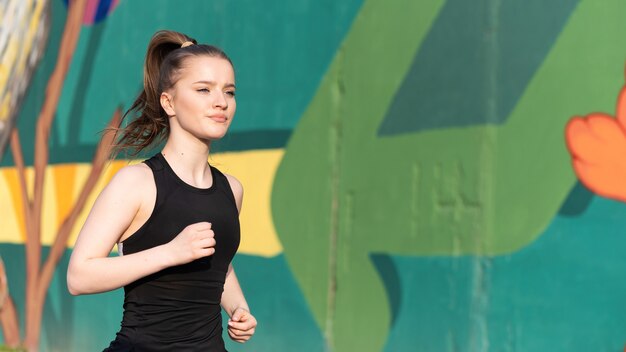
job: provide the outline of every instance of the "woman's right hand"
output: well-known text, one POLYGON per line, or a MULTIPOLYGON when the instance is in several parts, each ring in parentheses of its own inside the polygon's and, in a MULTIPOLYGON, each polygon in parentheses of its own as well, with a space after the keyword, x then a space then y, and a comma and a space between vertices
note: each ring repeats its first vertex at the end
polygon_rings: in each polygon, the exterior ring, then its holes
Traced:
POLYGON ((207 222, 200 222, 189 225, 167 244, 168 251, 173 259, 172 266, 185 264, 197 259, 213 255, 215 251, 214 247, 216 243, 213 230, 211 228, 211 223, 207 222))

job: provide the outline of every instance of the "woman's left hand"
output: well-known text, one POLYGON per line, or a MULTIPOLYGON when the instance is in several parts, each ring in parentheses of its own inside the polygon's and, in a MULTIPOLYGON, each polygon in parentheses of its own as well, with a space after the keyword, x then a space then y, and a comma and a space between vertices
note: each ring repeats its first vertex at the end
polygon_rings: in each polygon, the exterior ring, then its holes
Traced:
POLYGON ((257 325, 257 322, 254 316, 247 310, 243 308, 237 308, 233 313, 231 317, 228 322, 228 332, 231 339, 239 343, 243 343, 250 339, 254 333, 257 325))

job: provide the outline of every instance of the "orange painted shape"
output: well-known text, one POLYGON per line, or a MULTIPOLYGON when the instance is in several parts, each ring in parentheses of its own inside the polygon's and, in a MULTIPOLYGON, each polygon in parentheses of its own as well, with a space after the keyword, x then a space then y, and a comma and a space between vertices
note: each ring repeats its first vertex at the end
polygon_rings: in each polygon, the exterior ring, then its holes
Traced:
POLYGON ((567 124, 565 130, 565 136, 567 147, 572 157, 572 162, 574 170, 580 180, 585 186, 598 195, 626 202, 626 86, 619 93, 616 110, 617 118, 603 113, 593 113, 583 117, 573 117, 567 124))

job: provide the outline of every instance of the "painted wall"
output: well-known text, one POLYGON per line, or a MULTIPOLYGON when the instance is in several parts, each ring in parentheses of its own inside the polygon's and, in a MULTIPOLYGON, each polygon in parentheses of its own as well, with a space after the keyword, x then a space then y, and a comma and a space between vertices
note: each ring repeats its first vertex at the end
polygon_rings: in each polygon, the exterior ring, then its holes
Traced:
MULTIPOLYGON (((231 56, 237 71, 238 111, 228 136, 218 144, 212 163, 241 179, 246 191, 242 216, 243 240, 234 265, 259 325, 256 336, 246 345, 227 344, 232 351, 622 351, 626 341, 626 269, 625 204, 597 196, 577 182, 565 144, 564 128, 570 117, 598 111, 614 114, 616 96, 623 84, 626 55, 626 5, 623 1, 561 0, 452 0, 406 1, 397 0, 189 1, 95 1, 87 14, 59 102, 50 138, 50 159, 45 186, 42 242, 49 245, 84 183, 100 132, 118 106, 129 107, 141 84, 142 62, 149 37, 158 29, 167 28, 189 33, 201 42, 218 44, 231 56)), ((70 297, 64 285, 69 254, 80 226, 75 226, 48 293, 42 329, 41 351, 80 351, 104 349, 120 326, 122 290, 92 296, 70 297)), ((0 163, 0 253, 7 269, 10 293, 21 313, 24 300, 24 230, 21 198, 12 155, 8 147, 0 163)), ((63 0, 51 0, 47 45, 15 116, 27 165, 33 165, 35 123, 45 97, 45 86, 54 67, 67 10, 63 0)), ((104 173, 80 216, 83 220, 96 193, 126 161, 118 159, 104 173)))

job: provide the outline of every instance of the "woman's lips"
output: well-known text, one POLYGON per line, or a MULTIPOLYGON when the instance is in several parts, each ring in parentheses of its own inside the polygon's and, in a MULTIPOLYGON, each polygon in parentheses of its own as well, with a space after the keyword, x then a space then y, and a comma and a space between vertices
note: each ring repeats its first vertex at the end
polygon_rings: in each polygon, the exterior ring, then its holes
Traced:
POLYGON ((227 121, 227 119, 226 115, 222 114, 217 114, 213 115, 209 115, 209 118, 216 122, 218 122, 223 123, 227 121))

